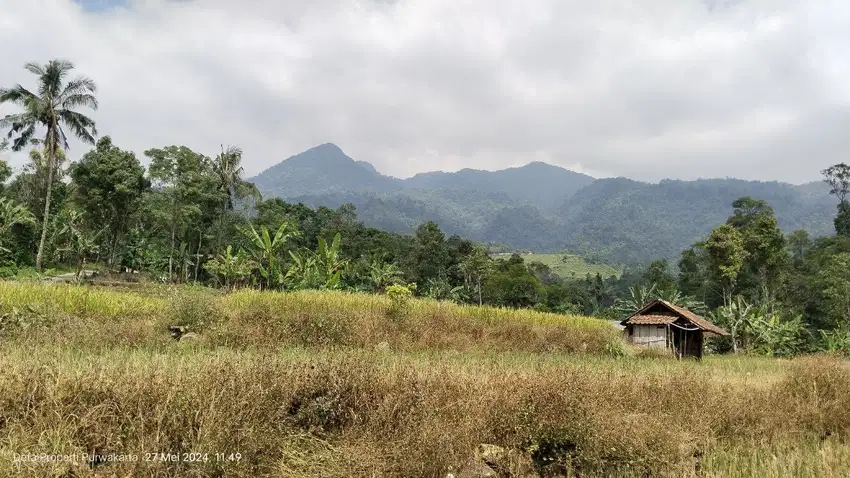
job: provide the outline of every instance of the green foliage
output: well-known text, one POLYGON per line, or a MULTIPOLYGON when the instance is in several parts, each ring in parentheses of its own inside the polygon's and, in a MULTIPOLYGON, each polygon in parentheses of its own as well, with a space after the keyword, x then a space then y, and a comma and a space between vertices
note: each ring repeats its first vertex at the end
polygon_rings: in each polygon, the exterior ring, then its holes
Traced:
POLYGON ((809 234, 807 231, 798 229, 789 234, 786 240, 790 252, 792 257, 795 261, 800 261, 803 259, 806 252, 810 246, 811 242, 809 234))
POLYGON ((242 229, 243 234, 249 239, 252 253, 258 263, 260 273, 265 282, 265 288, 275 288, 281 285, 283 281, 283 276, 280 261, 280 255, 291 238, 296 236, 300 233, 291 224, 284 222, 278 226, 273 237, 265 226, 261 226, 258 232, 252 224, 248 229, 242 229))
POLYGON ((387 287, 385 294, 390 300, 391 305, 388 312, 391 316, 396 318, 404 316, 410 310, 410 301, 416 286, 411 287, 411 285, 394 284, 387 287))
POLYGON ((845 355, 850 355, 850 331, 843 329, 837 330, 820 330, 818 331, 821 337, 823 346, 822 349, 827 352, 845 355))
POLYGON ((15 226, 27 226, 35 224, 35 218, 24 206, 4 197, 0 197, 0 260, 12 252, 7 247, 11 232, 15 226))
POLYGON ((246 285, 251 275, 259 267, 256 262, 249 259, 246 252, 241 248, 234 254, 232 245, 228 245, 223 253, 208 261, 204 264, 204 268, 215 277, 222 281, 222 285, 227 289, 232 289, 246 285))
POLYGON ((105 229, 93 232, 85 226, 85 219, 83 213, 71 208, 66 208, 57 215, 58 222, 61 226, 56 235, 56 254, 68 254, 76 265, 75 274, 75 279, 79 280, 82 271, 89 257, 98 251, 99 245, 99 240, 105 229))
POLYGON ((314 253, 309 251, 303 252, 293 251, 289 252, 293 262, 285 277, 294 289, 339 289, 342 285, 342 278, 348 267, 350 261, 340 258, 341 244, 341 236, 338 232, 329 246, 324 238, 319 239, 318 250, 314 253))
POLYGON ((756 352, 764 355, 788 357, 799 353, 803 350, 806 328, 801 316, 797 315, 790 318, 783 318, 776 311, 766 311, 762 310, 760 314, 756 315, 748 325, 752 337, 751 341, 756 352))
POLYGON ((817 282, 824 308, 834 327, 841 328, 850 328, 850 253, 842 252, 833 256, 829 262, 817 275, 817 282))
POLYGON ((94 230, 107 229, 109 253, 109 264, 113 265, 122 255, 119 245, 141 203, 142 194, 149 186, 149 182, 144 176, 144 170, 133 152, 122 150, 114 146, 109 136, 104 136, 98 141, 95 149, 85 154, 82 159, 71 167, 70 174, 73 186, 73 200, 81 209, 85 216, 88 228, 94 230))
POLYGON ((838 236, 850 237, 850 201, 845 200, 838 205, 838 212, 834 220, 835 231, 838 236))
POLYGON ((93 144, 97 135, 96 122, 74 109, 81 106, 96 110, 99 105, 95 96, 97 88, 93 80, 86 77, 77 77, 66 82, 67 75, 74 69, 73 63, 63 60, 51 60, 47 64, 27 63, 25 69, 38 77, 38 95, 19 84, 11 88, 0 88, 0 104, 11 103, 20 107, 23 111, 7 115, 0 120, 0 128, 8 128, 13 151, 21 151, 34 137, 36 131, 42 128, 45 132, 44 140, 45 160, 47 168, 47 186, 43 202, 42 229, 36 259, 36 270, 41 270, 48 230, 47 225, 49 220, 54 172, 57 168, 61 150, 68 150, 68 137, 66 129, 83 142, 93 144))
POLYGON ((366 276, 373 291, 379 293, 384 292, 387 287, 398 283, 402 280, 404 274, 401 268, 393 263, 383 262, 373 258, 367 267, 366 276))
MULTIPOLYGON (((4 186, 6 182, 12 175, 12 169, 8 164, 6 160, 0 157, 0 192, 4 191, 4 186)), ((2 149, 0 149, 0 152, 2 152, 2 149)))
POLYGON ((722 287, 724 291, 724 304, 729 305, 733 289, 743 266, 746 255, 743 238, 739 232, 732 226, 727 223, 714 229, 705 244, 710 266, 709 273, 722 287))

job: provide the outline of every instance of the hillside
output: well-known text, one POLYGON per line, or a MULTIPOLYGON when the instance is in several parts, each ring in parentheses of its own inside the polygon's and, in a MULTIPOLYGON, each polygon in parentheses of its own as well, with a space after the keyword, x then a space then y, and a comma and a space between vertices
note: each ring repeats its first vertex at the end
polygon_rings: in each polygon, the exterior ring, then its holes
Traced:
POLYGON ((731 203, 742 195, 765 199, 774 208, 781 227, 787 232, 801 227, 816 236, 832 233, 835 207, 825 184, 813 183, 798 186, 776 182, 747 181, 736 179, 711 179, 692 181, 666 180, 653 184, 623 178, 597 179, 539 162, 499 171, 462 170, 454 173, 440 172, 425 173, 403 180, 382 175, 367 163, 355 161, 334 145, 326 144, 290 158, 252 178, 265 197, 278 197, 312 206, 336 207, 349 202, 356 206, 358 216, 366 225, 394 232, 409 232, 425 221, 437 221, 444 231, 484 242, 504 244, 517 249, 544 252, 570 251, 612 264, 643 262, 662 257, 675 260, 683 249, 702 238, 731 213, 731 203))
POLYGON ((422 173, 404 181, 405 187, 420 189, 455 189, 496 193, 503 193, 514 200, 535 205, 546 210, 555 209, 584 186, 591 184, 594 179, 589 176, 540 162, 532 162, 525 166, 496 171, 486 171, 466 169, 453 173, 440 172, 422 173))
POLYGON ((557 275, 566 279, 576 278, 581 279, 588 275, 595 276, 598 272, 603 278, 614 277, 619 277, 620 271, 610 265, 604 264, 593 264, 589 263, 582 257, 576 255, 527 253, 521 255, 526 263, 539 262, 546 265, 557 275))
POLYGON ((655 257, 676 258, 680 251, 696 241, 705 238, 712 228, 726 220, 731 213, 731 202, 743 196, 750 196, 764 199, 773 207, 781 228, 786 231, 802 228, 817 236, 833 233, 834 204, 825 185, 815 183, 801 186, 775 182, 746 181, 735 179, 713 179, 692 181, 664 180, 657 184, 649 184, 621 178, 597 180, 564 203, 560 210, 560 219, 570 226, 566 228, 567 240, 575 251, 596 251, 601 257, 618 259, 618 263, 649 260, 655 257))

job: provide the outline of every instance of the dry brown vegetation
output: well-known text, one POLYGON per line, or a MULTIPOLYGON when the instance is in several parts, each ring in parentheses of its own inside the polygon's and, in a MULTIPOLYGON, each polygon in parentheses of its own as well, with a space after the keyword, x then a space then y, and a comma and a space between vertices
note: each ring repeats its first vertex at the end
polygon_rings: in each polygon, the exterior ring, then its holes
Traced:
POLYGON ((494 444, 512 450, 532 476, 848 476, 850 449, 845 443, 850 427, 850 370, 844 361, 826 357, 782 361, 753 358, 712 357, 702 363, 614 355, 605 328, 592 340, 593 319, 569 319, 526 313, 462 308, 432 303, 415 303, 401 324, 391 325, 379 298, 335 294, 267 295, 257 293, 217 296, 184 290, 150 294, 0 283, 4 339, 0 362, 0 476, 436 476, 462 470, 481 444, 494 444), (86 462, 38 463, 15 461, 15 453, 68 455, 91 454, 137 454, 138 462, 90 464, 86 462), (179 319, 193 323, 202 336, 195 343, 171 340, 165 326, 179 319), (208 453, 208 461, 167 463, 144 460, 147 452, 208 453), (338 335, 326 335, 331 319, 347 323, 338 335), (215 460, 215 453, 240 453, 240 461, 215 460), (42 301, 27 309, 20 304, 40 296, 42 301), (448 339, 433 338, 442 327, 448 339), (389 343, 375 349, 374 341, 389 343))

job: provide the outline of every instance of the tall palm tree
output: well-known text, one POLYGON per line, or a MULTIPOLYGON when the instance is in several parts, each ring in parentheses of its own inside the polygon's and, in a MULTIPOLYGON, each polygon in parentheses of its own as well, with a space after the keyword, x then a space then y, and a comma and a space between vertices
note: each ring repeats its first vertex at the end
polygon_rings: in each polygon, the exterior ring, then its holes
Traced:
POLYGON ((215 170, 219 178, 221 187, 225 190, 226 198, 224 205, 224 211, 233 210, 233 198, 240 199, 249 196, 258 197, 259 194, 254 184, 244 181, 242 177, 244 170, 240 165, 243 152, 238 146, 229 146, 225 149, 222 144, 222 151, 216 158, 214 165, 215 170))
POLYGON ((0 119, 0 127, 9 128, 8 137, 13 139, 12 150, 19 151, 25 147, 38 129, 45 129, 44 142, 48 175, 47 180, 41 236, 36 259, 36 270, 41 271, 50 210, 54 170, 58 152, 69 148, 65 128, 83 142, 94 144, 97 133, 95 122, 90 118, 76 111, 78 107, 88 107, 95 111, 99 105, 95 96, 97 88, 93 80, 80 76, 66 82, 67 76, 75 66, 71 62, 63 60, 51 60, 45 66, 30 62, 24 66, 26 70, 38 76, 38 90, 34 93, 19 84, 9 88, 0 88, 0 103, 10 103, 18 105, 24 110, 20 113, 10 114, 0 119))

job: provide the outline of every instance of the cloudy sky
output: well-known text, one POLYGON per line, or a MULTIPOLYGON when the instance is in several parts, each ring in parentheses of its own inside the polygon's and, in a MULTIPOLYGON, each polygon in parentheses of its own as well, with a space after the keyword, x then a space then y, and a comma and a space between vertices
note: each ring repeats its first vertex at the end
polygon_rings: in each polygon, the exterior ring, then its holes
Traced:
MULTIPOLYGON (((247 172, 251 175, 316 144, 333 141, 354 158, 371 162, 383 173, 403 177, 429 170, 498 169, 541 160, 598 176, 611 175, 647 180, 728 176, 799 183, 818 179, 822 168, 848 158, 850 143, 850 3, 837 0, 429 0, 0 0, 0 85, 33 85, 33 76, 22 68, 24 62, 66 58, 98 83, 101 108, 94 115, 102 134, 110 134, 118 145, 140 153, 147 148, 181 143, 212 156, 222 143, 243 146, 247 172)), ((78 157, 86 149, 75 143, 70 157, 78 157)))

